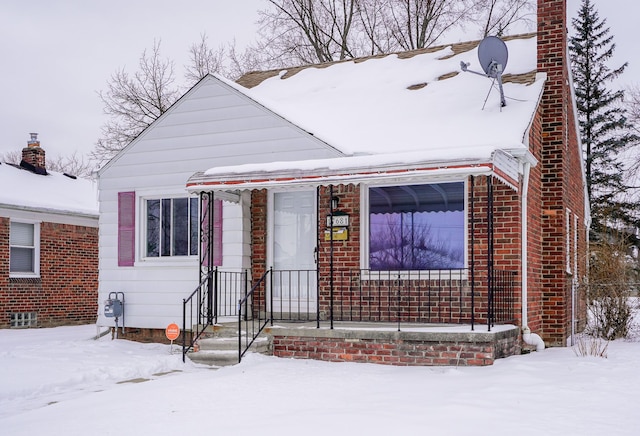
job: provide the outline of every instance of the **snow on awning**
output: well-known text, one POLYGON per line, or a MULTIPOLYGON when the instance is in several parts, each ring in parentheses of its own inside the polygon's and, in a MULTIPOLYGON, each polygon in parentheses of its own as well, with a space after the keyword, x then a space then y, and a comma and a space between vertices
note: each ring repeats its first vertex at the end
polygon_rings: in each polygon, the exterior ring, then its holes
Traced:
MULTIPOLYGON (((394 182, 409 183, 419 182, 423 183, 439 180, 461 180, 467 176, 492 175, 517 191, 520 165, 520 158, 499 150, 486 158, 478 157, 471 159, 458 159, 454 161, 436 161, 413 163, 400 159, 403 163, 390 164, 384 165, 380 155, 336 158, 310 161, 244 165, 218 168, 213 171, 201 172, 194 175, 187 181, 187 190, 192 193, 205 191, 232 192, 279 187, 319 186, 333 184, 345 184, 394 182), (309 168, 310 164, 315 164, 315 168, 309 168), (352 165, 357 163, 373 165, 352 165)), ((521 145, 517 152, 523 155, 530 155, 521 145)))

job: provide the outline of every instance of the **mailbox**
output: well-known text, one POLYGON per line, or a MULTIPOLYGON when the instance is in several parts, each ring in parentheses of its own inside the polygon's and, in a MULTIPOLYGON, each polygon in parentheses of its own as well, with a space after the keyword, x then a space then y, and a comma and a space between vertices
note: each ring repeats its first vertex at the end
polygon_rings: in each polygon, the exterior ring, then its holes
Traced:
POLYGON ((121 300, 112 298, 108 298, 110 299, 105 300, 104 313, 105 317, 114 318, 118 318, 122 316, 123 312, 123 304, 121 300))

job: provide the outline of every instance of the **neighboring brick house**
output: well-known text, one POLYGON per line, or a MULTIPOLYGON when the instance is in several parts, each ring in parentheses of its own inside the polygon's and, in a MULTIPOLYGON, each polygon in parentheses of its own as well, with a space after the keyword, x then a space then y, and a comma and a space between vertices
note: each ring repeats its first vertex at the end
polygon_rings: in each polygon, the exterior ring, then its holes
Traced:
MULTIPOLYGON (((586 321, 576 285, 586 277, 587 232, 590 216, 566 48, 566 1, 538 1, 538 33, 505 37, 510 59, 503 76, 507 105, 503 107, 489 79, 462 73, 460 63, 472 62, 468 69, 479 70, 476 41, 350 61, 247 74, 235 83, 213 75, 206 76, 99 172, 100 210, 100 301, 115 289, 127 295, 129 337, 160 339, 167 324, 182 320, 182 301, 191 294, 203 297, 191 309, 199 315, 237 315, 238 300, 255 285, 253 316, 268 311, 280 320, 361 321, 457 325, 512 325, 504 356, 516 352, 518 337, 535 345, 537 338, 518 332, 535 332, 548 344, 562 346, 586 321)), ((294 337, 274 337, 274 355, 336 360, 383 360, 388 345, 394 348, 396 363, 415 364, 451 362, 445 355, 463 352, 446 348, 437 360, 421 359, 425 352, 406 348, 407 357, 399 358, 400 349, 416 339, 394 339, 394 346, 355 336, 337 340, 333 333, 323 336, 319 328, 294 337)), ((486 362, 475 350, 467 362, 486 362)), ((99 325, 112 325, 112 321, 100 315, 99 325)))
POLYGON ((98 230, 97 193, 93 182, 70 175, 46 171, 45 152, 37 138, 37 134, 31 134, 31 139, 22 151, 22 162, 18 165, 0 162, 0 272, 0 328, 17 327, 44 327, 64 325, 95 323, 97 311, 98 265, 98 230))

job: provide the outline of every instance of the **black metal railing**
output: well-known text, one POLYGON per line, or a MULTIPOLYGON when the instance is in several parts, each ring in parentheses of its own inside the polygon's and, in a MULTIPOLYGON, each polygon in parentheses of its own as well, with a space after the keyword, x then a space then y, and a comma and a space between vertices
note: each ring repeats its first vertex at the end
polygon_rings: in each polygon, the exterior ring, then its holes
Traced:
POLYGON ((273 302, 271 308, 273 319, 281 321, 331 321, 411 323, 464 324, 486 323, 489 329, 496 324, 515 322, 515 271, 493 270, 491 274, 476 271, 473 275, 471 269, 387 271, 360 269, 342 269, 336 268, 332 281, 313 270, 272 270, 273 302), (333 292, 328 288, 333 285, 333 292))
POLYGON ((375 322, 397 323, 398 329, 405 323, 464 324, 486 323, 489 330, 496 324, 515 322, 515 271, 495 270, 484 274, 465 269, 419 271, 379 271, 363 269, 334 269, 333 281, 314 270, 267 270, 248 291, 249 272, 226 272, 215 269, 210 277, 205 277, 194 291, 183 303, 183 358, 208 326, 217 322, 219 316, 235 316, 238 321, 238 351, 240 360, 269 322, 276 320, 290 322, 307 321, 328 321, 375 322))
POLYGON ((273 318, 282 321, 298 322, 315 321, 318 319, 318 274, 316 269, 311 270, 271 270, 271 304, 270 306, 273 318))
POLYGON ((202 278, 198 286, 187 298, 183 299, 183 361, 185 361, 186 355, 193 347, 195 343, 209 327, 217 323, 220 317, 235 317, 237 313, 237 301, 245 295, 248 287, 247 272, 227 271, 221 271, 216 268, 202 278))
POLYGON ((451 324, 468 323, 472 321, 473 308, 471 298, 473 287, 468 278, 468 269, 455 269, 453 270, 413 271, 341 270, 337 271, 337 276, 334 280, 335 285, 333 307, 334 320, 342 321, 391 322, 404 323, 446 323, 451 324))
POLYGON ((272 301, 268 306, 266 297, 268 288, 272 288, 273 271, 269 268, 261 277, 244 297, 238 301, 238 308, 237 312, 238 320, 238 363, 249 349, 269 322, 273 325, 273 318, 269 313, 268 307, 273 305, 272 301))
POLYGON ((516 272, 504 270, 493 270, 491 277, 491 282, 488 289, 488 312, 487 316, 489 329, 496 324, 506 324, 515 322, 515 282, 516 272))
POLYGON ((212 324, 213 320, 212 316, 207 316, 205 303, 205 299, 208 295, 207 289, 209 281, 212 277, 211 273, 203 278, 196 288, 187 298, 183 299, 183 304, 182 346, 183 362, 185 362, 187 352, 193 348, 193 344, 197 341, 207 327, 212 324))

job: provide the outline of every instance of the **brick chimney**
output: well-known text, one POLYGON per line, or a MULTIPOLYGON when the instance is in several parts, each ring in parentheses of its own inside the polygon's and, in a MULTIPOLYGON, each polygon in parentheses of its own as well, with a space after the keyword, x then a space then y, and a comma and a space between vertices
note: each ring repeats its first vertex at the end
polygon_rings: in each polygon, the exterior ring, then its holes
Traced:
POLYGON ((546 99, 556 103, 563 103, 563 105, 556 105, 543 102, 547 109, 562 112, 564 105, 568 103, 567 91, 568 71, 567 46, 567 13, 566 0, 537 0, 537 71, 547 73, 547 83, 545 91, 546 99))
POLYGON ((22 149, 22 159, 21 166, 26 166, 22 164, 25 163, 31 166, 36 169, 44 170, 46 166, 45 152, 40 146, 40 142, 37 137, 39 135, 36 133, 30 133, 30 139, 27 144, 27 147, 22 149))
POLYGON ((567 41, 567 9, 566 0, 537 0, 537 71, 546 73, 547 79, 541 102, 541 130, 540 145, 541 197, 542 267, 544 272, 537 295, 540 300, 554 303, 543 305, 540 313, 541 335, 549 345, 564 345, 571 330, 571 297, 567 290, 568 277, 565 262, 567 255, 566 241, 569 226, 575 225, 573 219, 566 218, 568 213, 582 215, 584 210, 584 196, 577 181, 581 180, 579 151, 574 124, 567 41))

